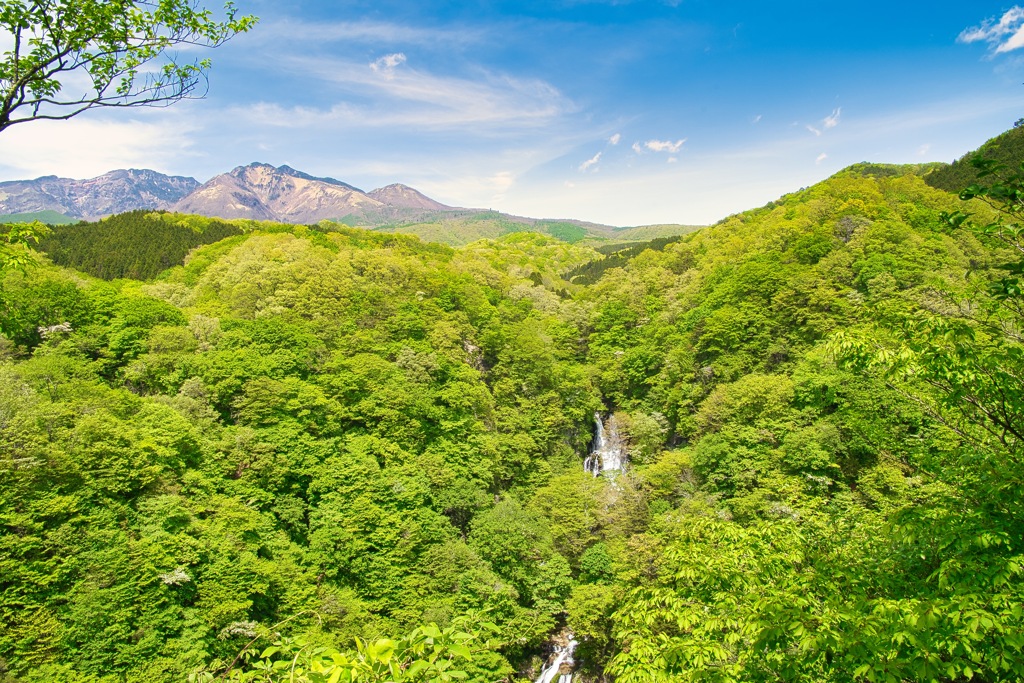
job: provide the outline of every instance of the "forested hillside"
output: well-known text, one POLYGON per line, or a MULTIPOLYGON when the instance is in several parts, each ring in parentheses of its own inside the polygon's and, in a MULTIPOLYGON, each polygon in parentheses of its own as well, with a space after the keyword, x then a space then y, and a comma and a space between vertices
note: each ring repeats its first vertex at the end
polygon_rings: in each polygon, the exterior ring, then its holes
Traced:
POLYGON ((243 231, 236 225, 226 221, 143 211, 133 211, 94 222, 54 225, 37 246, 56 264, 80 270, 106 280, 121 278, 150 279, 173 265, 181 265, 189 251, 198 246, 212 243, 233 235, 240 235, 243 231))
POLYGON ((951 192, 958 193, 978 179, 977 169, 972 165, 971 160, 978 155, 998 162, 1011 170, 1019 170, 1024 158, 1024 124, 1023 119, 1015 127, 988 141, 978 149, 964 155, 950 164, 936 168, 925 176, 926 182, 931 186, 951 192))
MULTIPOLYGON (((542 235, 519 232, 454 248, 399 234, 253 224, 216 242, 207 226, 184 262, 140 281, 124 270, 93 277, 34 255, 35 265, 3 271, 0 305, 0 680, 90 682, 215 680, 315 681, 360 661, 359 680, 511 680, 537 678, 552 635, 567 628, 575 635, 578 676, 623 681, 1009 681, 1024 678, 1024 508, 1021 503, 1022 369, 1019 230, 977 229, 953 212, 967 207, 981 226, 1000 215, 978 198, 968 205, 923 181, 920 167, 853 167, 824 182, 688 235, 609 255, 542 235), (614 413, 630 458, 625 472, 595 477, 583 471, 596 415, 614 413)), ((44 241, 49 258, 88 271, 88 259, 73 260, 44 241)), ((140 241, 129 221, 105 226, 140 241)))

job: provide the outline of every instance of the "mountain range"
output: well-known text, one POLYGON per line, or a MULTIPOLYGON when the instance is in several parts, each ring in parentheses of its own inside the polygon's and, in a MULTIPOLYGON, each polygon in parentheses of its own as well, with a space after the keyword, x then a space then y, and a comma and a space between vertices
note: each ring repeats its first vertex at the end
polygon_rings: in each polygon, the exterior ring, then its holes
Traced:
POLYGON ((46 176, 31 180, 19 180, 0 183, 0 214, 18 214, 51 211, 73 218, 93 219, 141 208, 167 208, 196 190, 201 184, 192 177, 170 176, 146 169, 124 169, 109 172, 97 177, 83 180, 46 176))
POLYGON ((176 212, 224 218, 242 218, 308 224, 326 220, 348 219, 361 224, 377 225, 412 214, 452 209, 411 188, 397 184, 367 192, 336 179, 311 176, 287 166, 276 167, 262 163, 254 163, 217 176, 165 208, 176 212))
POLYGON ((287 166, 276 167, 263 163, 253 163, 216 176, 202 185, 195 178, 165 175, 148 169, 115 170, 92 179, 78 180, 52 176, 0 183, 0 214, 12 214, 55 211, 69 217, 90 220, 137 209, 158 209, 223 218, 240 218, 297 223, 315 223, 321 220, 335 220, 347 217, 371 224, 379 224, 425 212, 448 210, 452 208, 435 201, 412 188, 397 183, 368 192, 333 178, 312 176, 287 166))
POLYGON ((218 218, 264 220, 298 224, 312 224, 327 220, 386 231, 419 234, 423 239, 457 245, 519 231, 540 231, 570 242, 590 238, 626 241, 676 235, 692 230, 694 226, 669 225, 620 228, 575 220, 546 220, 503 214, 495 211, 447 206, 404 184, 392 184, 367 192, 335 178, 312 176, 286 165, 278 166, 257 162, 221 174, 201 184, 195 178, 166 175, 147 169, 115 170, 92 179, 76 180, 52 176, 0 183, 0 220, 38 220, 50 223, 98 219, 143 208, 218 218))

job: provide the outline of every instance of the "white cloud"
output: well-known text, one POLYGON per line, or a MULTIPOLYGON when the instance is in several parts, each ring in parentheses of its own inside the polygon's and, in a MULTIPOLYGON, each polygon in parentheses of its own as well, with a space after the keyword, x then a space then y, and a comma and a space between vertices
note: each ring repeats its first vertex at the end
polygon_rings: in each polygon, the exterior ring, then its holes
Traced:
POLYGON ((762 119, 764 117, 760 114, 757 115, 752 118, 751 123, 755 124, 759 123, 762 119))
POLYGON ((493 189, 496 197, 503 197, 506 192, 515 184, 516 180, 515 173, 504 171, 495 174, 486 179, 486 185, 493 189))
MULTIPOLYGON (((518 179, 497 209, 520 215, 539 217, 568 217, 615 225, 667 223, 701 224, 715 222, 728 214, 761 205, 795 189, 819 182, 829 170, 869 158, 906 164, 915 160, 916 145, 907 147, 907 140, 936 140, 930 153, 937 158, 953 158, 985 137, 986 132, 1020 114, 1022 95, 1013 92, 996 97, 976 94, 920 103, 911 109, 890 110, 876 115, 857 115, 829 133, 828 159, 815 166, 814 159, 823 151, 822 140, 806 133, 801 123, 784 135, 752 145, 740 141, 704 151, 687 149, 688 162, 643 164, 602 165, 601 171, 581 182, 575 173, 568 176, 577 186, 567 191, 565 169, 576 169, 576 156, 560 157, 557 164, 544 163, 543 158, 521 163, 502 157, 497 160, 482 157, 478 175, 468 165, 442 194, 427 182, 408 183, 446 203, 459 206, 483 206, 487 204, 470 191, 489 168, 518 169, 518 179), (550 173, 539 172, 543 165, 550 173)), ((592 135, 563 150, 565 155, 594 140, 592 135)), ((336 177, 362 182, 358 177, 335 173, 336 177)), ((318 173, 331 176, 330 167, 318 173)), ((641 153, 651 155, 639 142, 641 153)), ((625 137, 622 144, 633 146, 625 137)))
POLYGON ((833 110, 832 114, 821 120, 821 128, 819 128, 809 124, 805 125, 805 129, 817 137, 822 136, 824 130, 829 130, 837 127, 840 122, 841 112, 841 108, 837 108, 833 110))
POLYGON ((917 152, 918 156, 925 156, 929 152, 931 148, 931 144, 923 144, 917 152))
POLYGON ((1003 14, 997 22, 992 18, 985 21, 979 26, 966 29, 958 36, 957 41, 962 43, 987 42, 991 52, 996 54, 1008 52, 1024 47, 1024 9, 1020 6, 1014 6, 1003 14))
POLYGON ((644 150, 643 151, 643 147, 640 142, 635 142, 632 146, 632 150, 637 154, 642 154, 644 150))
POLYGON ((406 62, 408 57, 403 53, 392 53, 384 56, 370 63, 370 67, 373 72, 382 74, 388 80, 392 80, 395 75, 395 69, 400 65, 406 62))
POLYGON ((820 153, 816 159, 815 164, 819 164, 826 160, 829 156, 825 153, 820 153))
POLYGON ((643 147, 654 152, 662 152, 671 154, 675 154, 679 152, 686 141, 686 139, 681 139, 674 142, 670 141, 650 140, 643 143, 643 147))
POLYGON ((823 126, 826 130, 834 128, 839 125, 841 113, 841 108, 836 108, 830 116, 825 117, 822 121, 823 126))
POLYGON ((402 53, 394 53, 379 59, 368 66, 340 60, 323 60, 304 58, 287 58, 287 64, 341 91, 344 100, 328 109, 263 102, 245 107, 236 107, 233 113, 259 124, 289 128, 311 128, 334 124, 360 128, 390 126, 403 126, 421 129, 456 129, 468 134, 467 126, 480 130, 508 132, 512 128, 547 126, 553 119, 576 110, 575 106, 546 81, 515 78, 507 75, 479 71, 473 79, 436 74, 412 68, 396 69, 407 60, 402 53), (354 100, 374 104, 351 104, 354 100))
POLYGON ((581 163, 579 167, 579 171, 584 172, 593 167, 597 165, 600 160, 604 152, 599 152, 591 158, 581 163))
POLYGON ((197 130, 190 116, 181 116, 187 109, 180 109, 173 116, 163 115, 154 122, 148 112, 139 112, 139 118, 127 120, 111 120, 87 116, 65 121, 38 121, 14 126, 0 134, 0 175, 10 178, 37 177, 43 175, 58 174, 65 177, 90 178, 118 168, 148 168, 164 172, 188 172, 181 169, 201 155, 193 149, 193 133, 197 130))
POLYGON ((620 143, 622 137, 620 133, 616 133, 608 139, 608 144, 615 146, 620 143))
POLYGON ((678 158, 673 156, 668 158, 667 163, 671 163, 670 164, 679 162, 678 161, 678 158))

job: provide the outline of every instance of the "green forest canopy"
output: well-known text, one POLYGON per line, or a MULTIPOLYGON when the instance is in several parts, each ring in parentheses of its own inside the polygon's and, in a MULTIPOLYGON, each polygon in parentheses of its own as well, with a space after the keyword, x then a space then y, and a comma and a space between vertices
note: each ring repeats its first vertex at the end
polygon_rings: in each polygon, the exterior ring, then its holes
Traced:
POLYGON ((1008 185, 964 203, 926 183, 916 169, 894 174, 854 169, 693 234, 605 258, 606 268, 580 279, 598 252, 539 234, 516 233, 455 249, 404 236, 351 229, 229 224, 215 241, 209 219, 136 215, 107 221, 106 254, 52 247, 30 267, 3 272, 0 307, 0 675, 8 681, 174 681, 215 679, 279 680, 296 661, 309 682, 337 673, 360 680, 506 680, 535 677, 546 640, 565 625, 576 634, 581 672, 626 681, 1004 681, 1024 678, 1024 509, 1021 502, 1022 367, 1019 230, 996 227, 1008 185), (616 411, 630 445, 631 467, 613 480, 581 471, 596 411, 616 411), (168 230, 166 262, 187 259, 152 276, 164 257, 125 248, 154 226, 168 230))

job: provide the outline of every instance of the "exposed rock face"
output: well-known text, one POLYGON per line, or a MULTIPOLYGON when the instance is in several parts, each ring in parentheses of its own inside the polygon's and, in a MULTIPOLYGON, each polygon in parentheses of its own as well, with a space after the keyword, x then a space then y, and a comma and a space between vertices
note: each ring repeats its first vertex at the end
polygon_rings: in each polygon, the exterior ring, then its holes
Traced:
POLYGON ((173 206, 173 211, 225 218, 245 218, 296 223, 314 223, 324 219, 337 218, 360 210, 380 207, 381 203, 349 185, 332 179, 319 179, 296 171, 286 166, 276 168, 268 164, 254 163, 215 177, 173 206))
POLYGON ((452 210, 452 208, 427 197, 416 190, 403 184, 393 184, 385 187, 376 189, 368 193, 368 196, 390 207, 436 211, 452 210))
POLYGON ((291 223, 310 223, 349 216, 375 217, 388 216, 396 209, 441 210, 449 208, 404 185, 391 185, 369 193, 332 178, 317 178, 285 166, 277 167, 261 163, 254 163, 213 178, 173 206, 174 211, 226 218, 246 218, 281 221, 291 223))
POLYGON ((201 185, 193 178, 167 176, 150 170, 116 170, 93 179, 75 180, 48 176, 32 180, 0 183, 0 215, 51 210, 76 218, 93 219, 137 209, 162 209, 221 218, 241 218, 311 224, 322 220, 341 219, 362 225, 379 225, 398 220, 407 220, 453 210, 406 185, 392 184, 368 193, 334 178, 312 176, 287 166, 276 167, 263 163, 254 163, 217 176, 201 185))
POLYGON ((169 176, 147 169, 114 170, 95 178, 82 180, 45 176, 32 180, 1 182, 0 187, 0 214, 10 214, 52 210, 74 218, 92 219, 142 208, 162 209, 167 208, 196 189, 200 184, 192 177, 169 176))

